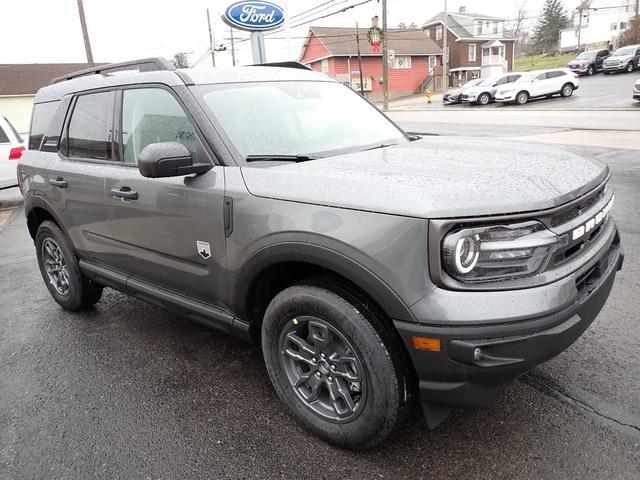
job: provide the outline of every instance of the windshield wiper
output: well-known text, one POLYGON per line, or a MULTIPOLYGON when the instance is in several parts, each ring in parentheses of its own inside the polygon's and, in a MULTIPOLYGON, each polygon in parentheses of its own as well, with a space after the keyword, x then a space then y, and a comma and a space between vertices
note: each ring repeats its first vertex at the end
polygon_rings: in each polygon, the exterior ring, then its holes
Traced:
POLYGON ((245 160, 248 162, 269 161, 279 161, 302 162, 317 159, 321 157, 310 155, 296 155, 276 154, 274 155, 248 155, 245 160))
POLYGON ((384 148, 392 146, 398 145, 398 143, 383 143, 365 149, 362 151, 367 151, 377 149, 384 148))

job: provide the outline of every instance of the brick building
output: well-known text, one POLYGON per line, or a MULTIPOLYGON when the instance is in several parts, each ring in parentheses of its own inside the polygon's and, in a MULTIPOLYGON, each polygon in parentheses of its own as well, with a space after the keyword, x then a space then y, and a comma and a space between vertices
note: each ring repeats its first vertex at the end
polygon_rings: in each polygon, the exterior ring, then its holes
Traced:
MULTIPOLYGON (((511 33, 505 30, 505 19, 481 14, 466 12, 465 7, 460 7, 459 13, 447 13, 447 45, 449 53, 448 69, 449 73, 449 86, 456 86, 464 83, 472 78, 492 76, 514 70, 514 49, 515 39, 511 33)), ((443 25, 444 13, 440 12, 422 26, 426 34, 442 48, 443 44, 443 25)))
MULTIPOLYGON (((411 94, 421 90, 422 86, 429 84, 439 69, 437 65, 441 63, 442 50, 424 31, 416 29, 389 29, 387 41, 389 52, 389 82, 388 89, 390 98, 411 94)), ((329 74, 358 91, 360 90, 360 77, 355 28, 327 27, 311 27, 301 53, 299 61, 315 70, 329 74)), ((367 28, 361 28, 358 33, 361 54, 363 83, 365 94, 370 100, 377 101, 381 99, 383 90, 382 77, 382 52, 374 52, 367 39, 367 28)))

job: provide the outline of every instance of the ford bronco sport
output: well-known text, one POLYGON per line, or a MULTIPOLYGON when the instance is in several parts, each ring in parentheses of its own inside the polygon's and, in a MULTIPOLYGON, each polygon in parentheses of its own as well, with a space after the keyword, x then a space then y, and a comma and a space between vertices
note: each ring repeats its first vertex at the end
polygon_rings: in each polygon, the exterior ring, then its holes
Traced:
POLYGON ((99 67, 62 77, 37 92, 28 148, 18 166, 29 232, 33 237, 42 276, 54 300, 71 312, 98 303, 104 287, 111 287, 261 345, 269 376, 287 411, 308 429, 328 441, 349 448, 369 448, 381 443, 401 422, 410 405, 418 399, 429 427, 443 421, 451 407, 487 406, 516 377, 563 351, 583 333, 604 305, 623 260, 618 233, 610 212, 614 199, 607 167, 592 159, 549 148, 492 140, 409 136, 355 92, 330 77, 297 64, 254 66, 206 71, 176 70, 159 58, 99 67))

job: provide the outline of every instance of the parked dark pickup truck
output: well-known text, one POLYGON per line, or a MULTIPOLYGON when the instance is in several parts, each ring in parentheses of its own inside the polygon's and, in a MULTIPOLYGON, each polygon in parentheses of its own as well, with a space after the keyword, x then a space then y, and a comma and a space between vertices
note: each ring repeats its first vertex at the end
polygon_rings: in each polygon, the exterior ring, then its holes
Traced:
POLYGON ((427 423, 433 427, 444 419, 450 408, 490 405, 513 379, 564 350, 586 330, 604 305, 623 260, 617 228, 610 214, 614 199, 607 165, 565 151, 496 140, 409 136, 355 92, 329 77, 294 64, 203 70, 176 70, 161 58, 97 67, 63 77, 37 92, 28 149, 19 163, 19 183, 42 277, 54 300, 67 310, 85 309, 99 301, 104 287, 111 287, 261 345, 269 377, 289 413, 308 429, 331 443, 350 448, 370 448, 382 442, 401 422, 413 401, 421 402, 427 423), (109 74, 110 70, 134 67, 142 71, 109 74))

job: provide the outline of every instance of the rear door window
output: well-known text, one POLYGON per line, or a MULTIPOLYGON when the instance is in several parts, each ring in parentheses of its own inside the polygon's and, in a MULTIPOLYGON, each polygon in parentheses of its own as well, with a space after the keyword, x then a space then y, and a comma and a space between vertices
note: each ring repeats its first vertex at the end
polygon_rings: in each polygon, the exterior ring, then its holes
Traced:
POLYGON ((100 92, 98 93, 82 95, 77 98, 68 126, 67 141, 67 155, 72 158, 81 158, 85 159, 109 161, 113 159, 112 150, 112 124, 114 105, 114 92, 100 92))
POLYGON ((150 144, 164 142, 178 142, 182 144, 189 150, 195 163, 196 159, 198 140, 195 128, 178 102, 170 92, 161 88, 137 88, 123 91, 122 110, 122 145, 124 162, 136 165, 141 151, 150 144))

